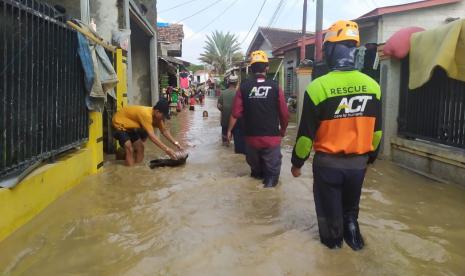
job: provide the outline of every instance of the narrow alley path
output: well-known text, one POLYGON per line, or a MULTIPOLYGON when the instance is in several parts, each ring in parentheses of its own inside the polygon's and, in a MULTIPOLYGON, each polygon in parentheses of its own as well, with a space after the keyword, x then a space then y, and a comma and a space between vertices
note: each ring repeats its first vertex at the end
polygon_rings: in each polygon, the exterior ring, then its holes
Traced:
POLYGON ((216 109, 216 99, 209 98, 205 108, 200 107, 194 112, 185 110, 170 122, 172 133, 189 146, 190 157, 183 168, 166 168, 148 169, 147 162, 161 154, 153 145, 147 145, 146 163, 129 169, 109 158, 102 173, 89 177, 85 181, 62 197, 29 223, 0 244, 0 275, 15 275, 342 275, 465 275, 465 189, 452 185, 438 183, 408 171, 388 162, 378 161, 374 167, 370 167, 363 191, 360 218, 361 229, 366 241, 366 249, 354 253, 346 244, 341 250, 331 251, 320 244, 312 193, 312 178, 310 161, 305 165, 302 178, 294 179, 290 173, 290 157, 294 140, 295 124, 290 125, 289 136, 284 140, 282 176, 278 188, 265 190, 259 181, 251 179, 243 156, 234 154, 231 148, 225 148, 220 145, 219 113, 216 109), (210 112, 209 118, 201 118, 204 108, 210 112))

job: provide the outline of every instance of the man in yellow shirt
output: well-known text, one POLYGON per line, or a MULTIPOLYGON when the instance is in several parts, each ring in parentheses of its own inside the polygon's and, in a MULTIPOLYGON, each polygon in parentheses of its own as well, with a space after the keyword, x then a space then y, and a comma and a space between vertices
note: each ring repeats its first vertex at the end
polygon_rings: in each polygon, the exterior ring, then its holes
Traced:
POLYGON ((169 155, 171 158, 176 159, 175 151, 163 143, 154 133, 154 128, 158 128, 167 139, 176 146, 178 150, 182 150, 181 146, 171 135, 169 131, 165 128, 164 119, 170 119, 169 108, 169 102, 165 99, 161 99, 154 107, 138 106, 128 106, 124 107, 113 116, 112 124, 115 129, 114 138, 118 140, 120 145, 124 148, 126 165, 131 166, 142 161, 144 157, 144 146, 143 142, 148 138, 156 145, 169 155))

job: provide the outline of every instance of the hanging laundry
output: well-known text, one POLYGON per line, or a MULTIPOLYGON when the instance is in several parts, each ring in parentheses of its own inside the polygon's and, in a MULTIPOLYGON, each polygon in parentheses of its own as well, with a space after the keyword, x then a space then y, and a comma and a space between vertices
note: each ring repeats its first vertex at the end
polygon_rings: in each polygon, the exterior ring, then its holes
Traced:
MULTIPOLYGON (((85 73, 85 86, 88 93, 86 100, 87 109, 94 111, 102 112, 106 101, 107 94, 116 99, 114 88, 118 82, 117 75, 110 60, 103 47, 92 42, 90 44, 88 39, 80 33, 78 31, 78 51, 82 66, 85 73)), ((88 32, 96 34, 90 28, 81 21, 77 20, 73 20, 73 23, 78 24, 80 27, 88 32)))
POLYGON ((455 79, 461 81, 465 81, 465 19, 455 21, 430 30, 413 34, 411 38, 411 45, 409 63, 410 61, 409 89, 412 90, 421 86, 427 82, 433 74, 432 73, 436 66, 440 66, 446 71, 449 78, 455 79))
POLYGON ((186 72, 181 72, 180 75, 180 87, 184 89, 187 89, 189 86, 189 81, 188 76, 190 75, 186 72))

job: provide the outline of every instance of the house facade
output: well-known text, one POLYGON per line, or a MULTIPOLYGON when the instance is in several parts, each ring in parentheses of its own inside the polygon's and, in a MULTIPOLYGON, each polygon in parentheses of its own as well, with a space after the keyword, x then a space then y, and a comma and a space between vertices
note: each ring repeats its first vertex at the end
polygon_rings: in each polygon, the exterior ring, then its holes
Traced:
MULTIPOLYGON (((383 94, 383 104, 382 108, 383 118, 383 139, 381 145, 381 155, 409 168, 445 179, 458 182, 457 175, 465 175, 452 172, 457 172, 457 166, 448 167, 443 164, 450 163, 457 164, 456 154, 451 160, 450 149, 444 149, 444 145, 440 143, 430 143, 426 146, 422 141, 401 138, 399 132, 399 112, 401 93, 401 86, 407 76, 401 66, 406 62, 382 55, 383 46, 390 37, 403 28, 412 27, 420 27, 428 30, 436 28, 465 17, 465 0, 427 0, 407 4, 378 8, 353 20, 359 24, 361 45, 374 44, 378 49, 378 55, 371 69, 376 71, 383 94), (435 166, 442 169, 432 172, 431 168, 435 166), (424 156, 436 156, 436 161, 431 161, 432 159, 424 156), (437 160, 447 160, 441 163, 437 160)), ((291 68, 296 65, 295 60, 299 58, 299 48, 302 40, 298 39, 273 51, 274 56, 284 56, 284 64, 291 68)), ((307 37, 304 41, 308 53, 313 54, 314 37, 307 37)), ((296 86, 290 81, 286 81, 283 89, 294 90, 294 94, 304 93, 302 91, 295 91, 296 86)), ((465 153, 460 153, 461 162, 465 159, 465 153)), ((296 78, 296 74, 287 78, 290 80, 296 78)))
MULTIPOLYGON (((446 24, 450 21, 464 16, 465 12, 465 1, 459 0, 428 0, 401 5, 378 8, 354 20, 359 24, 361 40, 361 44, 372 43, 378 44, 381 50, 386 41, 399 30, 408 27, 420 27, 428 30, 446 24)), ((397 120, 399 101, 399 88, 401 69, 401 61, 394 59, 382 57, 379 65, 380 75, 380 83, 382 90, 386 96, 384 102, 383 109, 385 141, 382 151, 385 155, 390 156, 392 147, 389 141, 391 137, 396 137, 398 126, 397 120)))
MULTIPOLYGON (((278 48, 273 51, 274 56, 281 57, 283 61, 283 80, 282 87, 286 95, 291 96, 297 96, 298 92, 297 89, 297 75, 296 73, 301 60, 300 44, 302 40, 300 36, 299 38, 284 45, 278 48)), ((314 61, 314 45, 315 41, 312 33, 309 33, 306 37, 304 41, 305 45, 305 59, 314 61)))
MULTIPOLYGON (((405 113, 415 111, 401 110, 405 104, 406 93, 411 93, 404 85, 409 76, 405 66, 409 62, 408 58, 400 60, 383 55, 384 43, 398 31, 407 27, 419 27, 430 30, 443 26, 465 16, 465 0, 431 0, 377 9, 355 20, 359 23, 362 43, 375 41, 378 45, 380 57, 379 67, 380 73, 380 84, 383 94, 383 138, 381 151, 384 156, 404 166, 426 175, 453 182, 459 183, 465 174, 465 170, 456 164, 465 161, 465 151, 447 146, 440 141, 428 141, 405 136, 400 130, 405 129, 404 123, 405 113), (451 154, 452 151, 459 154, 451 154)), ((436 93, 446 93, 444 90, 436 93)))
MULTIPOLYGON (((292 78, 293 74, 289 75, 289 71, 295 70, 299 60, 295 56, 297 51, 288 54, 284 57, 280 52, 278 55, 274 55, 274 51, 291 42, 295 41, 302 36, 301 31, 276 28, 259 27, 247 50, 246 54, 249 56, 253 51, 262 50, 268 54, 270 67, 268 74, 268 77, 273 78, 278 81, 283 88, 286 96, 292 95, 292 87, 294 86, 295 78, 292 78), (287 81, 291 85, 286 85, 287 81)), ((308 35, 312 35, 312 33, 308 33, 308 35)))
POLYGON ((204 70, 198 70, 193 73, 193 82, 197 84, 202 84, 206 82, 206 81, 210 79, 210 75, 208 71, 204 70))
POLYGON ((396 32, 403 28, 411 26, 421 27, 428 30, 447 23, 454 19, 464 17, 465 6, 465 2, 460 0, 427 0, 401 5, 378 8, 354 20, 359 24, 361 40, 361 44, 370 43, 376 43, 380 44, 384 43, 396 32))
POLYGON ((190 64, 191 63, 179 59, 182 55, 182 41, 184 37, 183 24, 177 24, 165 23, 157 22, 158 30, 159 52, 158 63, 160 69, 158 73, 160 81, 160 89, 166 88, 168 86, 172 86, 174 87, 179 86, 180 71, 185 71, 190 64))

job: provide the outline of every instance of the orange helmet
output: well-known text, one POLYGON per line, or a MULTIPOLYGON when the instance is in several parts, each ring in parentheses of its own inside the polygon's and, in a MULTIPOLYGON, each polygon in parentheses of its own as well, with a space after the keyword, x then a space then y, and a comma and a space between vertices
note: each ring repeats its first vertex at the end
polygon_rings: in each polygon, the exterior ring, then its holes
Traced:
POLYGON ((260 50, 256 50, 258 51, 253 51, 250 56, 250 65, 251 65, 258 62, 267 63, 269 62, 267 55, 264 51, 260 50))
POLYGON ((324 43, 329 42, 335 42, 346 41, 351 40, 356 42, 359 47, 360 41, 358 25, 356 22, 345 20, 340 20, 331 25, 326 34, 324 39, 324 43))

